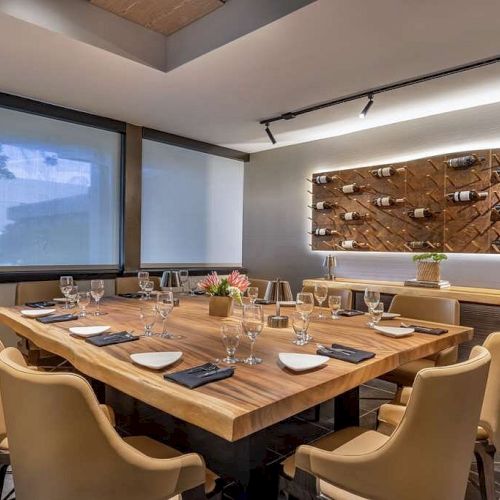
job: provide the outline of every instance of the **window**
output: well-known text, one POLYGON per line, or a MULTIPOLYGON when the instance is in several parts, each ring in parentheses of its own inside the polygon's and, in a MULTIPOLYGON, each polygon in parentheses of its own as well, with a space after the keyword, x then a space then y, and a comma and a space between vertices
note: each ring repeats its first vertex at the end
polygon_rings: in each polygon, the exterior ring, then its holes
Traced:
POLYGON ((121 137, 119 133, 79 125, 7 109, 0 109, 0 266, 7 268, 44 267, 48 266, 93 267, 114 269, 119 267, 120 207, 120 171, 121 137))
POLYGON ((243 171, 245 166, 242 162, 185 149, 148 140, 143 140, 142 216, 142 231, 141 260, 143 266, 177 265, 240 266, 242 258, 243 171))

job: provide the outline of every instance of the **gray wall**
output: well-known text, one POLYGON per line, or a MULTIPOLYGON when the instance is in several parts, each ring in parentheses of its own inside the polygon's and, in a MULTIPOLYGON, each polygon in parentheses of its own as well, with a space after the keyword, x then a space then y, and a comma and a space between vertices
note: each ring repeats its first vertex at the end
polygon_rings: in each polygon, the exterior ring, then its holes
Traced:
MULTIPOLYGON (((296 291, 304 278, 323 275, 322 259, 326 252, 312 252, 309 246, 310 211, 307 207, 311 199, 307 191, 311 184, 305 180, 314 172, 365 166, 405 160, 430 155, 476 148, 500 147, 500 103, 406 122, 298 145, 274 149, 252 155, 245 172, 243 251, 243 265, 248 268, 250 276, 266 278, 278 277, 289 280, 296 291)), ((402 280, 414 277, 414 265, 409 254, 399 253, 359 253, 335 252, 338 258, 337 275, 341 277, 402 280)), ((458 285, 500 288, 500 255, 452 254, 443 266, 444 278, 458 285)), ((273 128, 279 140, 279 123, 273 128)))

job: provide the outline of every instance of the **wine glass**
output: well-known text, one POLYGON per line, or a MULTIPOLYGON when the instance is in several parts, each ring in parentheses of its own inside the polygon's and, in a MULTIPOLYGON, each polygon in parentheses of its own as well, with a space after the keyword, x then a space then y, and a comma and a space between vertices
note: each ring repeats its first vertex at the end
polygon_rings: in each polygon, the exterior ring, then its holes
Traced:
POLYGON ((261 332, 264 326, 264 318, 263 309, 261 305, 254 304, 244 305, 243 312, 243 318, 242 325, 245 332, 249 339, 251 344, 249 357, 244 362, 249 365, 254 365, 262 363, 262 359, 255 357, 253 352, 254 348, 254 344, 258 336, 261 332))
POLYGON ((338 314, 341 308, 341 297, 336 295, 332 295, 328 297, 328 303, 331 314, 332 319, 336 320, 340 318, 338 314))
POLYGON ((254 304, 259 295, 259 291, 258 287, 248 287, 247 291, 247 295, 249 298, 251 304, 254 304))
POLYGON ((74 285, 70 287, 66 287, 69 289, 66 292, 66 296, 68 300, 69 308, 73 308, 77 305, 78 297, 78 286, 74 285))
POLYGON ((151 280, 147 280, 142 282, 143 285, 142 288, 145 294, 144 299, 145 300, 150 300, 152 291, 154 290, 154 282, 151 280))
POLYGON ((86 309, 90 304, 91 299, 90 292, 80 292, 78 293, 77 302, 80 309, 79 318, 83 318, 87 317, 87 311, 86 309))
POLYGON ((74 281, 72 276, 61 276, 59 281, 59 285, 61 292, 65 298, 66 299, 65 303, 63 307, 65 309, 69 309, 70 307, 68 299, 67 294, 72 286, 74 285, 74 281))
POLYGON ((314 298, 312 293, 306 292, 301 292, 297 294, 296 301, 296 311, 300 313, 304 316, 308 316, 313 311, 314 307, 314 298))
POLYGON ((140 317, 143 323, 144 327, 144 337, 150 337, 154 335, 152 329, 157 319, 158 311, 156 305, 146 304, 141 306, 140 311, 140 317))
POLYGON ((91 280, 91 290, 90 292, 92 297, 96 303, 96 310, 94 314, 95 316, 99 316, 108 314, 100 311, 100 301, 104 294, 105 289, 104 288, 104 281, 100 279, 96 280, 91 280))
MULTIPOLYGON (((144 284, 147 281, 149 281, 149 272, 145 271, 139 271, 138 274, 138 281, 139 287, 144 294, 144 284)), ((144 295, 141 298, 141 300, 144 299, 144 295)))
POLYGON ((170 339, 175 338, 175 336, 167 332, 166 327, 166 321, 169 315, 172 311, 174 307, 174 299, 172 291, 166 291, 158 294, 156 307, 159 314, 162 319, 162 332, 160 335, 161 338, 165 338, 170 339))
POLYGON ((182 269, 184 270, 179 270, 179 277, 181 282, 182 294, 183 295, 187 294, 186 293, 185 290, 185 286, 188 281, 189 277, 189 271, 186 269, 182 269))
POLYGON ((369 327, 373 328, 381 321, 384 311, 384 305, 381 301, 375 306, 370 308, 369 312, 371 319, 371 320, 368 324, 369 327))
POLYGON ((308 344, 308 339, 307 330, 309 326, 309 318, 300 313, 297 312, 292 315, 292 326, 296 336, 296 339, 292 341, 295 345, 302 346, 308 344))
POLYGON ((369 310, 377 305, 380 301, 380 294, 378 291, 368 288, 366 288, 364 294, 364 301, 368 309, 369 310))
POLYGON ((322 284, 317 284, 314 288, 314 296, 319 305, 320 311, 318 317, 318 319, 323 319, 324 317, 323 313, 322 312, 322 305, 326 298, 327 298, 328 292, 328 288, 326 285, 322 284))
POLYGON ((221 324, 221 331, 222 339, 227 355, 222 361, 227 364, 234 364, 240 361, 236 357, 235 359, 235 354, 240 342, 241 330, 241 323, 235 322, 226 322, 221 324))

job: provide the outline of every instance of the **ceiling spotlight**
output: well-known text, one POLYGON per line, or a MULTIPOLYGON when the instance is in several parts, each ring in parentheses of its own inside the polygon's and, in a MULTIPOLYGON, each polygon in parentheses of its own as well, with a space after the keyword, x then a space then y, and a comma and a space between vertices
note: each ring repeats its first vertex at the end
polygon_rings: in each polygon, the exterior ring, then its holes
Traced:
POLYGON ((366 116, 369 110, 373 104, 373 94, 369 94, 368 97, 369 101, 368 102, 363 109, 359 115, 359 118, 364 119, 366 116))
POLYGON ((265 130, 272 144, 276 144, 276 140, 271 131, 269 127, 269 123, 266 123, 265 126, 265 130))

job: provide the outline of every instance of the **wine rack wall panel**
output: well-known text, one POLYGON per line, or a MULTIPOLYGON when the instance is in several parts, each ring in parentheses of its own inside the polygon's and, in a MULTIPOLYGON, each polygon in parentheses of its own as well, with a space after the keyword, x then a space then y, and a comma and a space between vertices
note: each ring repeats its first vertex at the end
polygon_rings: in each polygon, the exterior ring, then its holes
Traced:
POLYGON ((312 177, 311 230, 311 247, 315 250, 386 251, 408 252, 439 251, 450 253, 500 253, 500 150, 481 150, 446 154, 394 164, 318 173, 312 177))

